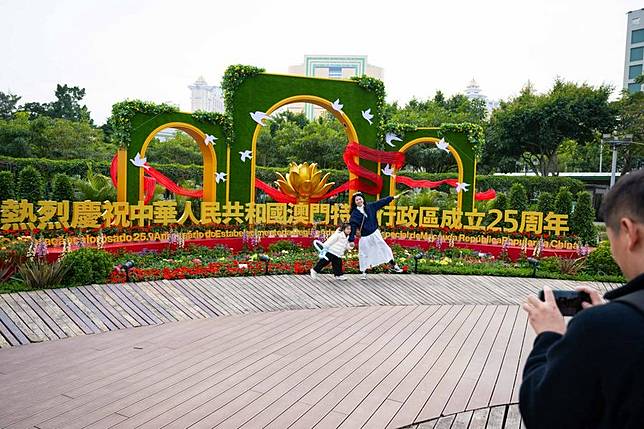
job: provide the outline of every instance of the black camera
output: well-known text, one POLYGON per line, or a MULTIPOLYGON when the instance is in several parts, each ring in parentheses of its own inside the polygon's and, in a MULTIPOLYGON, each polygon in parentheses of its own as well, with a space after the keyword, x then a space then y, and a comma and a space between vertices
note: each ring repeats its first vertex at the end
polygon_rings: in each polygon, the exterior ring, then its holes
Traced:
MULTIPOLYGON (((591 297, 585 292, 581 292, 566 290, 552 290, 558 308, 563 316, 573 316, 583 309, 582 302, 586 302, 591 303, 591 297)), ((538 296, 541 301, 545 301, 545 297, 542 289, 538 296)))

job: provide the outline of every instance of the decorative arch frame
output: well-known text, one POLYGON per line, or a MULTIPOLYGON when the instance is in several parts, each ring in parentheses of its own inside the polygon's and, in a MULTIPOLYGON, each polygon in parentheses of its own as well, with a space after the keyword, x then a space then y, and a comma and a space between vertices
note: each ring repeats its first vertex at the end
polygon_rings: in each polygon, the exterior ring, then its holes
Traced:
MULTIPOLYGON (((334 115, 345 127, 348 137, 359 144, 373 148, 377 148, 379 125, 382 119, 378 95, 360 86, 358 82, 344 79, 333 79, 286 75, 261 73, 247 77, 237 88, 232 99, 232 118, 233 140, 227 157, 228 179, 226 183, 226 201, 229 201, 230 189, 234 189, 241 203, 254 202, 255 190, 254 184, 256 170, 255 155, 251 163, 244 163, 236 156, 230 156, 231 151, 238 152, 250 149, 255 154, 257 138, 262 127, 249 116, 251 112, 260 111, 268 114, 285 105, 298 102, 307 102, 321 106, 334 115), (374 116, 370 125, 362 116, 362 111, 369 109, 374 116), (331 103, 338 99, 343 106, 341 113, 334 110, 331 103)), ((378 163, 362 160, 361 164, 375 171, 378 163)))
MULTIPOLYGON (((265 113, 271 114, 279 108, 289 104, 298 103, 308 103, 317 105, 325 109, 335 117, 345 128, 345 132, 349 141, 360 142, 355 128, 352 122, 344 112, 334 110, 332 106, 332 102, 321 97, 310 95, 297 95, 279 101, 269 108, 265 113)), ((254 155, 256 153, 257 143, 262 126, 257 124, 253 133, 251 149, 254 155)), ((255 157, 253 157, 253 163, 251 169, 251 183, 255 183, 256 169, 255 157)), ((251 185, 249 201, 255 201, 256 191, 255 187, 251 185)), ((356 178, 351 172, 349 175, 350 180, 356 178)))
POLYGON ((185 132, 193 138, 199 146, 204 159, 203 168, 203 181, 204 201, 215 202, 224 198, 222 186, 217 187, 215 176, 218 166, 217 159, 225 159, 227 144, 227 138, 221 126, 194 118, 193 114, 181 112, 169 112, 155 115, 144 113, 136 113, 131 120, 132 125, 131 138, 126 147, 120 149, 118 153, 118 164, 117 201, 126 201, 133 204, 144 199, 143 184, 144 168, 135 166, 130 160, 138 154, 143 157, 156 134, 163 129, 175 128, 185 132), (204 144, 206 134, 213 135, 217 139, 214 146, 204 144))
MULTIPOLYGON (((462 211, 470 211, 475 207, 476 181, 476 154, 473 146, 464 133, 444 131, 439 128, 418 128, 405 134, 398 149, 391 148, 391 151, 397 150, 404 153, 414 146, 419 144, 430 143, 434 144, 442 138, 449 144, 448 149, 455 159, 457 164, 458 172, 458 182, 469 184, 468 190, 457 193, 457 210, 462 211)), ((389 188, 389 195, 395 195, 396 191, 396 183, 388 177, 385 177, 383 181, 383 189, 389 188)), ((397 175, 397 170, 394 170, 393 174, 397 175)))
MULTIPOLYGON (((434 143, 445 137, 457 162, 459 173, 458 182, 470 184, 469 189, 458 194, 457 206, 460 211, 471 211, 475 205, 476 173, 476 159, 483 142, 483 135, 479 126, 471 124, 444 124, 439 128, 416 128, 403 124, 383 124, 384 88, 381 81, 363 76, 357 80, 334 79, 264 73, 261 69, 248 66, 232 66, 227 69, 222 86, 225 90, 226 114, 204 112, 186 113, 177 111, 175 107, 137 101, 127 101, 115 104, 113 109, 114 135, 121 145, 117 157, 117 200, 136 203, 144 198, 143 191, 144 169, 129 162, 138 154, 143 157, 156 133, 167 128, 179 129, 191 135, 198 143, 204 158, 203 171, 204 201, 230 203, 233 189, 235 202, 244 204, 255 201, 256 158, 257 140, 262 126, 252 118, 251 113, 260 112, 270 115, 281 107, 293 103, 310 103, 323 107, 332 114, 344 125, 349 141, 374 149, 382 148, 386 151, 405 152, 417 144, 434 143), (380 141, 386 129, 397 129, 402 139, 399 148, 386 146, 380 141), (217 186, 214 175, 226 172, 225 184, 217 186), (203 142, 208 133, 217 139, 214 147, 203 142), (246 162, 237 153, 252 151, 251 162, 246 162), (332 100, 338 100, 344 107, 335 111, 332 100), (369 122, 363 114, 369 108, 373 116, 369 122)), ((381 176, 383 187, 381 193, 395 194, 395 184, 389 176, 382 176, 380 162, 355 158, 356 162, 381 176)), ((368 199, 379 198, 379 195, 367 195, 368 199)), ((356 179, 351 172, 350 179, 356 179)))

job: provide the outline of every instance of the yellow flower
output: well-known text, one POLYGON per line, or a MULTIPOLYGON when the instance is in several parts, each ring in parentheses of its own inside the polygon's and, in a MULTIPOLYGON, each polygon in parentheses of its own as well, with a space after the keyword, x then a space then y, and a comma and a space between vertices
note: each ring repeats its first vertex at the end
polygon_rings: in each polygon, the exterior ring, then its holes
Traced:
POLYGON ((328 192, 335 182, 326 183, 330 173, 328 173, 323 176, 316 163, 308 163, 298 164, 291 162, 288 172, 285 177, 277 172, 279 178, 275 182, 282 192, 297 199, 299 203, 308 203, 311 198, 317 198, 322 196, 328 192))

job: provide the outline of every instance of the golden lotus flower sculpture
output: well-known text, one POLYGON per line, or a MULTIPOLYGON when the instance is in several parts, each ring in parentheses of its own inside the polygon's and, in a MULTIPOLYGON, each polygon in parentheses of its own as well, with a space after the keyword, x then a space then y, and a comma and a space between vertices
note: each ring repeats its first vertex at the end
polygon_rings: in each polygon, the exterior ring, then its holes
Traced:
POLYGON ((330 173, 322 175, 322 171, 318 170, 317 163, 308 163, 298 164, 291 162, 289 166, 289 172, 284 176, 277 172, 279 178, 275 183, 283 193, 288 195, 297 199, 298 203, 307 203, 312 199, 321 197, 328 192, 335 182, 326 183, 330 173))

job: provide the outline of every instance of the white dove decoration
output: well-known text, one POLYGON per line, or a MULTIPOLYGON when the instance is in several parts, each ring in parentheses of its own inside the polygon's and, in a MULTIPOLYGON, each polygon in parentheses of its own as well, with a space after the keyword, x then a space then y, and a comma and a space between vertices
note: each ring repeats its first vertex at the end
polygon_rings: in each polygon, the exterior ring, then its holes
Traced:
POLYGON ((459 193, 462 191, 467 193, 469 185, 468 183, 461 183, 457 182, 456 185, 456 192, 459 193))
POLYGON ((213 135, 206 134, 206 136, 204 140, 204 143, 206 146, 210 144, 215 145, 216 143, 214 142, 218 139, 213 135))
POLYGON ((437 148, 444 151, 449 152, 449 148, 448 150, 449 144, 443 139, 445 138, 441 138, 441 140, 437 142, 436 143, 437 148))
POLYGON ((146 169, 149 169, 150 167, 146 165, 147 160, 145 157, 143 158, 142 159, 139 153, 137 153, 134 159, 130 159, 130 160, 133 164, 134 165, 138 167, 142 167, 146 169))
POLYGON ((365 111, 361 111, 363 118, 368 121, 371 126, 372 123, 372 118, 375 116, 370 112, 370 108, 365 111))
POLYGON ((385 140, 388 145, 392 147, 395 147, 395 145, 391 142, 396 141, 401 141, 403 140, 396 135, 397 134, 391 133, 387 133, 385 137, 385 140))
POLYGON ((338 99, 336 99, 332 104, 332 108, 336 111, 341 112, 343 107, 343 104, 340 104, 340 100, 338 99))
POLYGON ((224 172, 220 172, 216 173, 215 179, 217 184, 218 183, 221 181, 226 181, 226 177, 224 177, 228 174, 224 172))
POLYGON ((250 150, 244 150, 246 151, 241 151, 239 152, 241 161, 245 163, 246 159, 251 159, 252 157, 252 151, 250 150))
POLYGON ((394 171, 389 164, 385 164, 387 165, 381 170, 383 174, 387 175, 388 176, 392 176, 394 171))
POLYGON ((269 120, 274 119, 269 115, 264 112, 258 111, 254 111, 256 112, 251 112, 250 115, 254 121, 263 126, 264 126, 268 125, 262 121, 266 120, 269 120))

